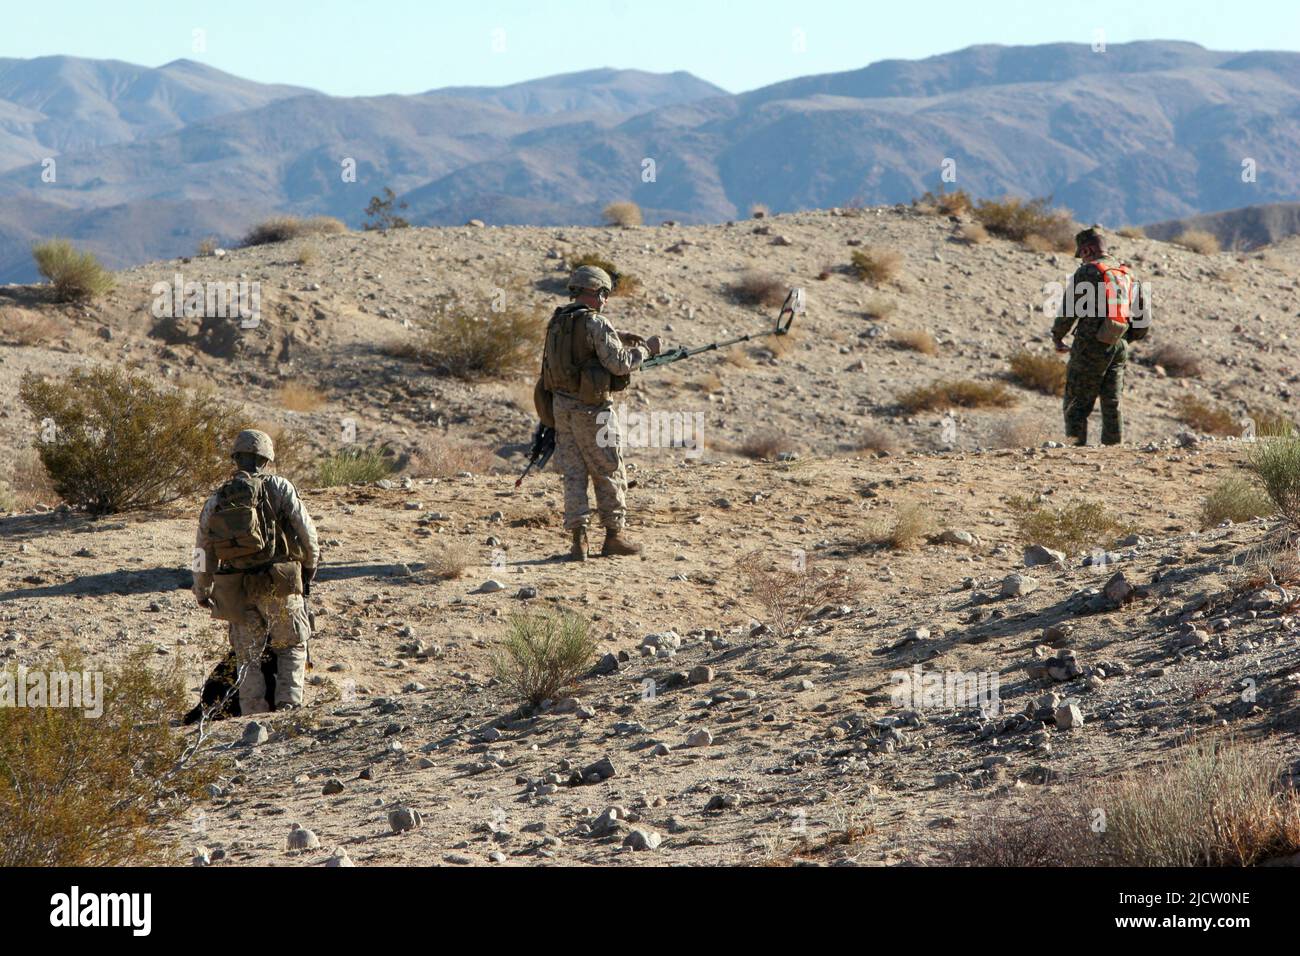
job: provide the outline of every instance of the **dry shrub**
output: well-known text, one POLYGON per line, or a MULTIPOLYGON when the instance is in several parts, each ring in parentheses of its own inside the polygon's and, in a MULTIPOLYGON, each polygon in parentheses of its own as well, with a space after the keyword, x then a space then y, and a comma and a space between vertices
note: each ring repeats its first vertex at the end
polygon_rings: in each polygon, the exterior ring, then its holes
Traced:
POLYGON ((883 427, 869 423, 862 428, 852 448, 859 453, 866 452, 884 453, 890 455, 897 454, 900 449, 899 443, 892 433, 883 427))
POLYGON ((1220 252, 1220 242, 1214 234, 1204 230, 1190 229, 1181 233, 1173 242, 1178 245, 1190 251, 1204 255, 1214 254, 1220 252))
POLYGON ((732 348, 723 353, 723 361, 732 366, 741 369, 750 369, 754 367, 754 361, 749 352, 742 348, 732 348))
POLYGON ((927 330, 905 330, 895 334, 892 338, 892 344, 901 349, 912 351, 927 355, 935 355, 938 351, 938 346, 932 334, 927 330))
POLYGON ((269 219, 253 227, 242 240, 242 245, 248 247, 282 242, 307 236, 336 234, 346 232, 347 228, 343 222, 334 217, 324 216, 305 218, 283 216, 269 219))
MULTIPOLYGON (((158 828, 179 819, 208 784, 215 780, 215 764, 185 758, 185 740, 172 732, 171 725, 189 706, 185 677, 178 666, 159 673, 150 666, 156 658, 148 648, 139 648, 115 669, 91 668, 75 650, 59 654, 46 671, 53 703, 55 672, 78 677, 82 671, 102 672, 102 716, 86 717, 86 709, 58 706, 0 707, 0 867, 69 867, 135 865, 166 862, 158 828)), ((36 668, 29 666, 28 682, 36 668)))
POLYGON ((947 409, 955 406, 967 408, 996 407, 1007 407, 1015 404, 1015 397, 1002 383, 986 383, 967 380, 941 380, 930 385, 918 387, 900 395, 898 401, 904 411, 914 413, 919 411, 947 409))
POLYGON ((1199 357, 1181 345, 1171 343, 1158 347, 1151 355, 1150 360, 1152 364, 1162 367, 1168 375, 1178 378, 1194 378, 1200 376, 1202 370, 1199 357))
POLYGON ((1076 785, 1068 793, 1025 815, 997 814, 955 847, 953 862, 976 866, 1057 866, 1200 867, 1251 866, 1300 852, 1300 794, 1284 781, 1282 764, 1251 745, 1231 740, 1204 738, 1184 745, 1153 768, 1089 786, 1076 785))
POLYGON ((1117 230, 1117 234, 1124 238, 1135 239, 1143 239, 1147 238, 1145 231, 1141 226, 1136 226, 1131 225, 1122 227, 1117 230))
POLYGON ((53 317, 38 312, 17 309, 0 311, 0 344, 28 347, 46 345, 67 335, 68 327, 53 317))
POLYGON ((11 510, 28 510, 38 504, 52 505, 59 500, 59 496, 35 449, 22 449, 15 458, 10 477, 6 483, 11 500, 11 510))
POLYGON ((228 449, 238 429, 236 415, 212 396, 156 386, 150 380, 115 369, 75 370, 61 381, 43 380, 29 373, 22 380, 18 394, 38 425, 37 451, 57 493, 70 504, 85 507, 94 515, 154 507, 209 488, 229 471, 228 449))
POLYGON ((991 433, 991 441, 994 448, 1022 448, 1040 446, 1047 438, 1047 429, 1040 421, 1029 415, 1020 415, 1003 419, 994 424, 991 433))
POLYGON ((278 405, 287 410, 302 413, 308 413, 316 411, 325 405, 326 397, 321 391, 307 384, 291 381, 284 384, 277 389, 275 399, 278 405))
POLYGON ((943 192, 936 194, 928 190, 922 197, 913 201, 913 206, 920 212, 933 215, 959 215, 969 212, 973 205, 972 199, 966 191, 961 189, 950 192, 943 192))
POLYGON ((402 343, 394 351, 467 381, 507 377, 526 371, 535 371, 545 327, 542 317, 520 308, 512 308, 501 311, 489 311, 482 315, 461 309, 445 312, 433 311, 420 323, 421 331, 413 342, 402 343))
POLYGON ((974 217, 993 235, 1028 244, 1032 240, 1043 251, 1065 252, 1074 250, 1074 222, 1068 210, 1050 208, 1050 198, 1024 200, 1014 197, 1005 197, 1000 200, 980 200, 973 210, 974 217))
POLYGON ((114 287, 114 279, 111 273, 103 267, 91 252, 78 252, 68 240, 57 239, 32 245, 32 254, 40 274, 51 282, 55 300, 62 302, 86 302, 102 296, 114 287))
POLYGON ((317 464, 316 486, 323 488, 354 484, 369 484, 389 477, 396 469, 396 463, 387 448, 362 448, 358 447, 335 453, 320 460, 317 464))
POLYGON ((1104 505, 1098 502, 1076 501, 1057 509, 1047 507, 1043 503, 1017 496, 1009 499, 1007 503, 1017 527, 1019 539, 1023 545, 1040 545, 1069 554, 1109 548, 1114 541, 1133 532, 1133 526, 1108 512, 1104 505))
POLYGON ((304 243, 298 247, 295 259, 295 263, 300 266, 307 266, 312 264, 318 260, 320 255, 319 247, 313 243, 304 243))
POLYGON ((974 245, 986 243, 989 239, 989 234, 984 225, 978 222, 960 224, 955 234, 958 240, 968 245, 974 245))
POLYGON ((772 307, 781 306, 789 292, 785 283, 780 277, 769 274, 751 270, 744 273, 730 285, 728 291, 735 301, 743 305, 772 307))
POLYGON ((715 373, 706 373, 705 375, 690 382, 687 387, 705 394, 713 394, 723 391, 724 384, 719 376, 715 373))
POLYGON ((853 594, 852 583, 847 573, 824 567, 810 556, 800 551, 774 559, 760 551, 754 551, 742 557, 736 564, 736 569, 745 585, 748 596, 759 608, 764 617, 763 623, 779 638, 785 638, 801 627, 821 608, 848 600, 853 594))
POLYGON ((1260 439, 1252 443, 1247 454, 1247 468, 1258 480, 1277 510, 1293 527, 1300 527, 1300 436, 1293 433, 1286 436, 1260 439))
POLYGON ((874 526, 869 533, 868 539, 870 543, 897 551, 913 550, 932 530, 931 510, 921 504, 911 504, 901 508, 888 522, 874 526))
POLYGON ((1176 416, 1179 420, 1200 433, 1220 435, 1237 435, 1241 429, 1235 417, 1228 409, 1210 404, 1192 395, 1182 395, 1177 402, 1176 416))
POLYGON ((1013 379, 1022 386, 1053 396, 1063 396, 1066 382, 1066 364, 1053 355, 1036 354, 1025 351, 1019 351, 1010 358, 1010 373, 1013 379))
POLYGON ((1206 738, 1185 745, 1149 773, 1130 775, 1098 787, 1090 800, 1105 813, 1105 852, 1117 865, 1143 867, 1252 866, 1271 858, 1300 853, 1300 793, 1282 781, 1282 765, 1256 747, 1229 739, 1206 738))
POLYGON ((201 240, 198 244, 196 250, 196 254, 200 257, 211 257, 220 246, 220 240, 214 236, 210 236, 201 240))
POLYGON ((495 675, 513 696, 534 706, 556 698, 561 691, 573 685, 590 663, 596 652, 596 645, 585 619, 573 613, 560 612, 540 615, 515 615, 510 618, 507 633, 493 659, 495 675))
POLYGON ((851 268, 854 275, 860 280, 876 285, 881 285, 893 279, 902 267, 902 257, 896 251, 874 247, 866 247, 854 251, 851 257, 851 268))
POLYGON ((634 202, 627 201, 611 203, 605 207, 602 214, 607 225, 627 227, 642 225, 643 219, 641 208, 634 202))
POLYGON ((771 214, 769 207, 761 203, 753 203, 749 209, 749 214, 752 219, 762 219, 767 217, 771 214))
POLYGON ((885 320, 894 314, 898 307, 897 302, 884 296, 876 295, 868 299, 864 307, 864 315, 869 318, 885 320))
POLYGON ((466 570, 477 563, 476 555, 471 547, 459 538, 436 543, 424 570, 428 577, 438 580, 451 580, 461 578, 466 570))
MULTIPOLYGON (((433 436, 423 441, 411 460, 406 470, 409 475, 418 478, 442 478, 455 476, 465 472, 476 474, 489 474, 497 460, 494 450, 486 445, 453 440, 444 436, 433 436)), ((531 393, 529 399, 531 406, 531 393)))
POLYGON ((756 460, 775 460, 780 454, 794 452, 795 446, 783 430, 770 428, 745 437, 735 450, 739 455, 756 460))
POLYGON ((1238 523, 1275 514, 1277 510, 1267 493, 1256 481, 1234 476, 1222 480, 1215 484, 1203 499, 1201 513, 1201 529, 1216 527, 1226 520, 1238 523))

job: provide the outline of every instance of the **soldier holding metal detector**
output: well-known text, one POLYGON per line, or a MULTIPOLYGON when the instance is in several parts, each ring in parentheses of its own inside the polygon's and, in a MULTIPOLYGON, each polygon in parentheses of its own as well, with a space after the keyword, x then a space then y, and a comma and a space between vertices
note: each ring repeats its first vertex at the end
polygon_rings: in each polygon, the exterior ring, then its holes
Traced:
POLYGON ((530 460, 516 487, 534 466, 544 467, 553 452, 558 454, 564 478, 565 506, 564 526, 571 534, 570 559, 587 560, 587 526, 590 514, 588 482, 594 483, 598 510, 607 533, 601 555, 633 555, 642 548, 625 537, 627 481, 623 464, 621 424, 613 412, 611 394, 626 388, 633 370, 653 368, 769 335, 786 335, 795 315, 805 312, 803 289, 791 289, 772 329, 694 348, 681 347, 663 353, 657 335, 648 339, 616 331, 601 312, 613 286, 606 271, 585 265, 574 272, 568 286, 574 302, 556 310, 547 327, 541 375, 533 394, 540 420, 530 451, 530 460))

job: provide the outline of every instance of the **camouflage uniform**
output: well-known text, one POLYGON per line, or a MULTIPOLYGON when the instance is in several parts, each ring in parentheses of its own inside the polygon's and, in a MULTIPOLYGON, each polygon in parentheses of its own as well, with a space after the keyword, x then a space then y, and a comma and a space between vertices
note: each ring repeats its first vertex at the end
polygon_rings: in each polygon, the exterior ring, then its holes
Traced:
POLYGON ((216 605, 214 616, 230 622, 229 639, 244 676, 239 688, 241 714, 246 716, 267 711, 266 684, 259 662, 268 640, 277 658, 275 705, 301 705, 310 628, 303 595, 301 568, 316 568, 320 554, 315 527, 292 483, 278 475, 265 475, 263 487, 278 526, 290 542, 290 554, 266 571, 245 573, 220 569, 209 533, 209 520, 218 501, 216 492, 206 502, 199 519, 195 548, 203 553, 194 574, 193 591, 200 604, 211 597, 216 605))
MULTIPOLYGON (((627 483, 622 454, 623 437, 621 424, 613 412, 613 403, 608 398, 600 404, 592 405, 580 401, 577 395, 558 390, 553 393, 557 459, 563 475, 565 509, 564 528, 570 531, 587 527, 590 515, 589 481, 594 484, 596 501, 601 522, 607 531, 621 531, 625 525, 627 483)), ((585 327, 585 336, 601 365, 612 375, 630 375, 649 355, 649 350, 642 346, 624 347, 617 333, 603 314, 572 304, 559 312, 573 312, 585 327)))
MULTIPOLYGON (((1102 323, 1107 321, 1102 273, 1089 261, 1077 269, 1063 298, 1061 312, 1052 327, 1053 338, 1060 342, 1074 328, 1074 337, 1068 362, 1063 405, 1066 436, 1080 445, 1086 444, 1088 419, 1098 399, 1101 403, 1102 425, 1102 444, 1113 445, 1122 442, 1122 418, 1120 403, 1127 352, 1126 339, 1133 337, 1128 333, 1110 347, 1097 340, 1096 335, 1102 323)), ((1108 265, 1119 264, 1106 254, 1098 259, 1108 265)))

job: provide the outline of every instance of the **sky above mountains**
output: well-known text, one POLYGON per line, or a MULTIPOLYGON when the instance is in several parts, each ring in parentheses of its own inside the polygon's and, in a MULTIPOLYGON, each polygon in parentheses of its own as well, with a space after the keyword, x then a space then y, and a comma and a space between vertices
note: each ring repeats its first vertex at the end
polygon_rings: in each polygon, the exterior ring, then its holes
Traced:
POLYGON ((64 0, 56 9, 40 4, 9 4, 0 41, 0 57, 25 58, 56 54, 121 60, 153 66, 188 58, 257 82, 294 84, 338 96, 411 94, 448 86, 499 86, 551 75, 611 66, 659 72, 686 71, 735 93, 794 77, 855 69, 882 59, 916 59, 976 44, 1115 43, 1154 38, 1186 40, 1219 50, 1300 50, 1300 5, 1291 0, 1267 0, 1238 6, 1219 0, 1144 0, 1140 4, 1102 0, 1070 8, 1029 0, 994 0, 978 4, 955 0, 908 4, 873 0, 746 0, 742 3, 690 0, 477 0, 473 3, 421 0, 276 0, 225 0, 220 4, 177 3, 172 0, 134 0, 126 7, 97 0, 64 0))

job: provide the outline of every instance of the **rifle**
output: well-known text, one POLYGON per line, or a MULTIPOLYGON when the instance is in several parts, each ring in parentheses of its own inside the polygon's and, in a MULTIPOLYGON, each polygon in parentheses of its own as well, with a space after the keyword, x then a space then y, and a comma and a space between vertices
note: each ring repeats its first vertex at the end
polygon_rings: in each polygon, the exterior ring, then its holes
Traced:
POLYGON ((555 451, 556 447, 555 429, 543 424, 539 424, 535 432, 530 450, 530 459, 525 469, 515 483, 515 488, 519 488, 523 481, 534 466, 543 469, 555 451))
POLYGON ((641 364, 640 369, 647 369, 673 363, 707 351, 712 351, 771 335, 784 335, 788 333, 795 316, 806 313, 804 288, 791 288, 776 319, 774 328, 692 348, 681 347, 664 352, 648 359, 641 364))

